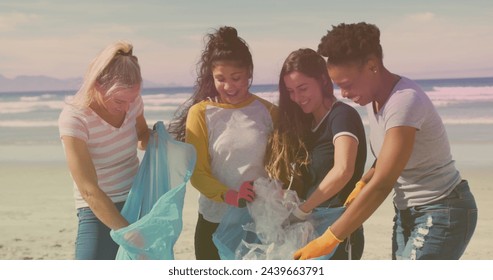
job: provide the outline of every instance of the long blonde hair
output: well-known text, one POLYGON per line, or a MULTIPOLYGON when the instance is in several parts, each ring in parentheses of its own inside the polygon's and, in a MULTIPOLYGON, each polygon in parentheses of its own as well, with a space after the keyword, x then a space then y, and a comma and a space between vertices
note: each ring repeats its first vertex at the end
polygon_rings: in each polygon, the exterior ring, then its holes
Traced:
POLYGON ((93 101, 103 104, 103 96, 108 97, 115 93, 118 89, 132 87, 138 84, 142 85, 142 79, 141 72, 137 57, 133 55, 133 46, 129 42, 119 41, 108 46, 99 53, 91 62, 86 72, 82 86, 75 95, 71 103, 75 106, 82 108, 88 108, 93 101), (104 93, 100 92, 97 88, 103 89, 104 93))

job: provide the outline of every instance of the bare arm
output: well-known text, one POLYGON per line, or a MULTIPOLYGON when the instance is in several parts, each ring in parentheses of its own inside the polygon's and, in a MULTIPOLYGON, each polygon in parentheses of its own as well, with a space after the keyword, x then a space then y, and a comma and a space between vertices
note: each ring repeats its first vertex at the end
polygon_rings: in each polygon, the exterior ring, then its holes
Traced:
POLYGON ((375 170, 376 160, 375 161, 370 169, 361 177, 361 181, 368 183, 370 181, 374 174, 375 170))
POLYGON ((108 196, 99 188, 96 172, 91 158, 85 142, 75 137, 63 136, 64 147, 69 169, 74 180, 82 196, 96 216, 108 227, 115 230, 127 226, 128 223, 115 206, 108 196))
POLYGON ((350 136, 340 136, 335 139, 334 144, 335 151, 334 154, 334 167, 329 171, 315 191, 310 196, 300 207, 300 210, 307 213, 338 193, 349 181, 353 175, 357 155, 358 143, 356 139, 350 136))
POLYGON ((143 114, 142 114, 136 118, 136 128, 139 142, 138 143, 138 147, 141 151, 146 149, 150 134, 149 129, 147 123, 143 114))
POLYGON ((415 139, 416 129, 411 127, 406 127, 396 127, 389 129, 386 133, 383 145, 378 157, 378 161, 375 166, 374 173, 372 177, 365 187, 343 214, 331 227, 332 232, 340 239, 345 239, 355 230, 363 224, 374 212, 381 204, 392 190, 394 184, 406 165, 411 155, 415 139))

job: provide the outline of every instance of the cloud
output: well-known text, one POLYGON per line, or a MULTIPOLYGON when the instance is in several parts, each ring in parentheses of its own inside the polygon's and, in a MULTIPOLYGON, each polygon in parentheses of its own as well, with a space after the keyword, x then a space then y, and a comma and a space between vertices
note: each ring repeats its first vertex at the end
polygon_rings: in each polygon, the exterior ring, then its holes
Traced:
POLYGON ((464 13, 459 17, 441 12, 434 13, 428 12, 410 14, 384 27, 382 31, 382 44, 384 49, 385 61, 391 71, 400 72, 405 75, 409 72, 412 77, 425 78, 471 76, 477 75, 486 76, 489 67, 488 62, 492 61, 493 55, 489 49, 493 42, 492 33, 493 29, 491 25, 480 16, 464 13))
POLYGON ((0 31, 5 32, 15 30, 18 26, 32 23, 36 21, 40 18, 39 16, 35 14, 17 13, 10 13, 6 14, 0 14, 0 31))
POLYGON ((430 12, 424 12, 420 13, 417 13, 408 15, 406 18, 411 21, 414 22, 425 23, 433 21, 436 17, 436 16, 434 13, 430 12))
POLYGON ((334 6, 330 11, 318 8, 297 8, 268 1, 259 8, 258 1, 220 5, 217 1, 193 3, 151 0, 136 4, 129 0, 119 0, 117 5, 109 1, 92 0, 71 2, 60 0, 27 0, 23 1, 0 1, 0 32, 2 39, 0 46, 0 74, 12 77, 19 75, 46 75, 61 78, 68 78, 81 76, 92 58, 107 44, 120 39, 132 41, 146 79, 157 82, 190 84, 193 80, 196 65, 203 47, 205 35, 221 25, 231 25, 237 28, 239 34, 250 45, 254 58, 256 83, 277 82, 280 65, 292 50, 302 47, 316 48, 320 38, 332 24, 348 21, 353 22, 362 20, 375 23, 381 28, 386 63, 393 69, 411 71, 460 69, 489 66, 492 55, 490 48, 493 43, 491 19, 492 10, 467 4, 442 6, 444 4, 428 5, 425 10, 416 7, 416 13, 397 5, 392 9, 383 11, 378 5, 371 4, 360 6, 361 14, 348 5, 334 6), (252 13, 257 19, 252 20, 252 13))

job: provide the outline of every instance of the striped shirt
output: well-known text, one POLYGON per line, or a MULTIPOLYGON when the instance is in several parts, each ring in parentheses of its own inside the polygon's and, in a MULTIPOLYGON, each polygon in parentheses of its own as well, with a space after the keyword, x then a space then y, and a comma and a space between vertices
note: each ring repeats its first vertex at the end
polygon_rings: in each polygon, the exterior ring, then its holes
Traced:
MULTIPOLYGON (((68 104, 64 108, 61 113, 58 121, 60 137, 67 136, 75 137, 82 140, 86 143, 95 168, 99 187, 104 191, 113 202, 120 202, 125 201, 139 166, 139 160, 137 154, 137 147, 138 139, 136 127, 136 118, 143 113, 143 102, 140 95, 131 105, 120 128, 116 128, 105 121, 100 117, 90 108, 80 109, 68 104)), ((73 187, 76 208, 88 207, 88 205, 81 195, 75 181, 73 187)))

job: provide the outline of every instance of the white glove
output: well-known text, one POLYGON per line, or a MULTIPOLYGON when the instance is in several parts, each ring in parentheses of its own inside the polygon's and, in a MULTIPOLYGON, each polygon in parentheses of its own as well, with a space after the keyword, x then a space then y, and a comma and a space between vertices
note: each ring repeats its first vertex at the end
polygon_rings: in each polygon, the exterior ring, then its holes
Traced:
POLYGON ((306 220, 309 216, 311 213, 311 211, 307 213, 302 211, 298 206, 291 212, 289 218, 288 217, 289 223, 290 224, 292 224, 302 222, 306 220))

